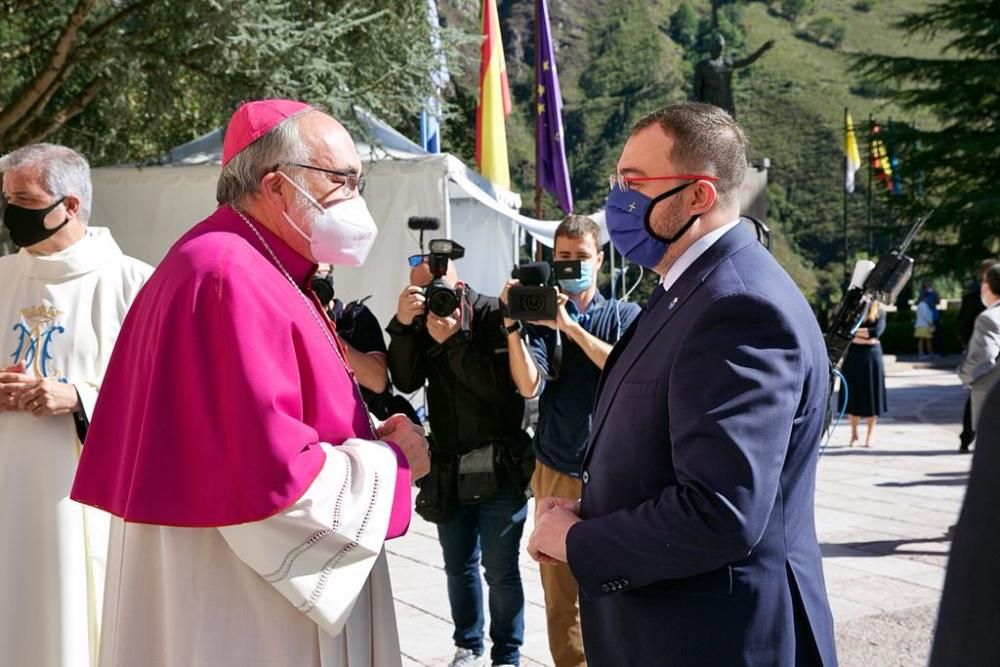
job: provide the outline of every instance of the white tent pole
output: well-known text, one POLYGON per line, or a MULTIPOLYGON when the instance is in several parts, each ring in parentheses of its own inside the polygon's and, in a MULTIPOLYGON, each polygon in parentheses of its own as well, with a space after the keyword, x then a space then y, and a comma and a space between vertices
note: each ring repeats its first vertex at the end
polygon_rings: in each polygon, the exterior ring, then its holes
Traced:
POLYGON ((444 214, 444 238, 452 239, 451 211, 450 210, 449 185, 449 181, 450 179, 447 171, 442 179, 442 194, 443 200, 442 202, 444 214))

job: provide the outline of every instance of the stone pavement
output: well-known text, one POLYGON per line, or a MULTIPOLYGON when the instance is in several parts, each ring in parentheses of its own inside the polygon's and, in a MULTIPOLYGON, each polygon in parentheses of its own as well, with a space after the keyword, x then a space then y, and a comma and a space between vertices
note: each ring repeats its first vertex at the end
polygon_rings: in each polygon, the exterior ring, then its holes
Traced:
MULTIPOLYGON (((889 413, 878 424, 874 448, 849 448, 849 427, 844 422, 834 433, 820 460, 816 503, 818 531, 823 553, 827 584, 835 620, 840 663, 845 667, 908 667, 926 664, 950 544, 946 531, 957 520, 972 457, 956 453, 965 395, 954 374, 957 357, 930 364, 898 362, 888 367, 889 413)), ((388 545, 404 665, 446 666, 454 651, 443 564, 435 527, 416 517, 408 535, 388 545)), ((537 565, 522 552, 521 567, 526 597, 526 636, 521 665, 551 665, 546 636, 543 599, 537 565)))

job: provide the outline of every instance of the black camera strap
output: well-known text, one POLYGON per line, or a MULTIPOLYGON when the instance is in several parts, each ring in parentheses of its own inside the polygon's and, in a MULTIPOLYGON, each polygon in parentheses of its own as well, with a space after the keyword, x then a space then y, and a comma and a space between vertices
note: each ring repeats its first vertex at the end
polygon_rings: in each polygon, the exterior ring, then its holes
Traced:
POLYGON ((555 330, 555 344, 552 353, 552 357, 549 366, 549 373, 546 377, 547 380, 557 380, 560 373, 563 357, 563 350, 562 333, 557 327, 555 330))

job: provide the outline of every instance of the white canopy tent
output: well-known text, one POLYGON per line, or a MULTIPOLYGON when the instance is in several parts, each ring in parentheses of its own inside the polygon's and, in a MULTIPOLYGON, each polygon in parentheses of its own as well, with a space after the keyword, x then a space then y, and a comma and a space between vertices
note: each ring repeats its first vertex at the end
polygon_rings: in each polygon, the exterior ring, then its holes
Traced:
MULTIPOLYGON (((386 324, 395 312, 398 294, 408 282, 409 268, 404 258, 419 251, 417 236, 405 224, 410 216, 428 216, 440 219, 440 231, 425 233, 425 239, 450 238, 465 246, 466 255, 455 264, 461 278, 481 293, 497 295, 517 260, 518 241, 526 231, 542 244, 551 247, 558 221, 538 220, 518 214, 521 196, 494 186, 452 154, 430 154, 386 124, 358 110, 371 143, 357 143, 368 183, 365 199, 381 231, 364 268, 337 268, 335 281, 338 296, 346 300, 372 296, 367 303, 381 323, 386 324)), ((215 186, 220 170, 223 132, 219 128, 167 153, 159 164, 148 166, 122 166, 93 169, 94 197, 92 223, 110 228, 124 252, 155 265, 182 234, 216 208, 215 186)), ((740 195, 742 210, 763 219, 766 214, 767 167, 749 170, 740 195)), ((602 210, 590 216, 602 227, 602 244, 608 241, 602 210)), ((621 260, 612 254, 612 269, 621 260)))
MULTIPOLYGON (((357 269, 337 268, 335 278, 338 296, 347 300, 372 295, 367 303, 384 326, 395 312, 398 294, 408 282, 409 270, 405 257, 419 252, 417 234, 405 226, 409 216, 435 216, 442 222, 439 232, 426 232, 425 239, 450 238, 465 246, 466 256, 456 264, 460 277, 478 291, 497 295, 515 262, 520 225, 544 242, 550 241, 558 221, 539 221, 519 215, 520 196, 495 187, 451 154, 430 154, 379 120, 361 115, 373 142, 358 144, 368 184, 365 198, 381 231, 365 266, 357 269)), ((110 228, 124 252, 155 265, 184 232, 211 213, 216 206, 215 189, 221 162, 222 131, 218 129, 169 152, 160 164, 152 166, 122 166, 93 169, 93 224, 110 228)))

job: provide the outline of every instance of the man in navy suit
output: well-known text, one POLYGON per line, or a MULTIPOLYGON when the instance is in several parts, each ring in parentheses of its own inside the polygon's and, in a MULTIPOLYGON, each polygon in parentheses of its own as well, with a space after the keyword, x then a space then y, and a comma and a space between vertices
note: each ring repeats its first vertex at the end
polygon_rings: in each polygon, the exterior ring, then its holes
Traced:
POLYGON ((590 666, 649 665, 836 665, 834 635, 814 523, 815 472, 828 391, 828 361, 821 333, 809 306, 793 282, 740 219, 737 194, 746 171, 746 139, 731 116, 711 105, 688 103, 665 107, 639 121, 622 152, 605 211, 611 240, 624 255, 663 276, 643 312, 614 349, 604 369, 584 468, 582 500, 543 499, 528 551, 541 562, 567 561, 579 584, 582 627, 587 658, 590 666))

